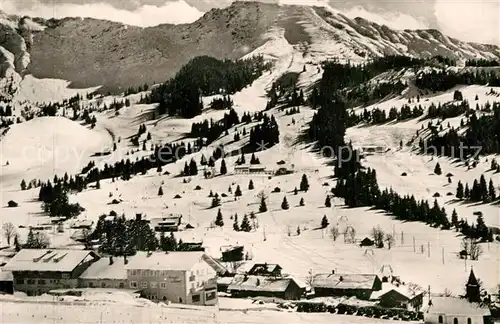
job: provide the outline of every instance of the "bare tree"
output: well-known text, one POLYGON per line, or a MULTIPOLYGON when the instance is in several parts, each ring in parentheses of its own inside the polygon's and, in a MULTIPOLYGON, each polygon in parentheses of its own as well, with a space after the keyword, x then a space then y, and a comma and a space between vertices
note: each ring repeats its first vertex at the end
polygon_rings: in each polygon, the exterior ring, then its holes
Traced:
POLYGON ((476 240, 469 238, 464 238, 461 243, 462 248, 467 254, 466 258, 468 256, 469 256, 471 260, 478 260, 481 255, 482 255, 483 251, 481 246, 476 240))
POLYGON ((390 250, 393 245, 394 245, 395 241, 395 240, 393 235, 388 233, 388 234, 385 235, 385 241, 387 244, 388 249, 390 250))
POLYGON ((330 233, 334 241, 336 241, 336 240, 340 233, 339 234, 339 230, 337 226, 332 226, 330 230, 330 233))
POLYGON ((379 248, 383 247, 383 243, 385 235, 384 231, 379 226, 372 228, 372 233, 371 233, 374 240, 376 246, 379 248))
POLYGON ((314 274, 312 269, 311 268, 308 272, 308 274, 306 278, 306 283, 308 286, 312 286, 312 285, 314 278, 314 274))
POLYGON ((14 225, 12 223, 8 222, 9 223, 4 223, 2 227, 4 236, 6 238, 8 246, 9 244, 10 246, 11 238, 13 238, 16 234, 16 233, 14 225))

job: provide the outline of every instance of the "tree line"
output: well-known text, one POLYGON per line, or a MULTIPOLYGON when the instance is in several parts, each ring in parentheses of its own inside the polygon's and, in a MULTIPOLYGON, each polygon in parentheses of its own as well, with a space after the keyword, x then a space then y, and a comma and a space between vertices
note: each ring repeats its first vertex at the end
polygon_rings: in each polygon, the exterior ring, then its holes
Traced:
POLYGON ((232 94, 241 90, 262 75, 262 73, 270 68, 269 64, 265 62, 262 56, 257 56, 249 59, 233 61, 229 60, 222 61, 208 56, 201 56, 192 59, 185 65, 180 70, 173 78, 152 89, 151 93, 143 98, 142 103, 159 103, 158 110, 158 114, 161 115, 166 113, 170 116, 180 116, 186 118, 191 118, 198 115, 202 112, 203 108, 202 96, 209 96, 219 94, 232 94))

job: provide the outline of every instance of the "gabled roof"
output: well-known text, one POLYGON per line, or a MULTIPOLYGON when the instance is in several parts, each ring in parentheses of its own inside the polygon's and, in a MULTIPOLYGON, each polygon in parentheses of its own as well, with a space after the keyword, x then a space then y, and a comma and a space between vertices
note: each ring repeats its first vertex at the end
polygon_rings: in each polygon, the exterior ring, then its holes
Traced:
POLYGON ((230 291, 250 291, 273 292, 284 292, 289 286, 293 281, 298 285, 293 278, 289 277, 285 278, 275 278, 264 276, 242 275, 236 275, 233 279, 229 285, 227 289, 230 291))
POLYGON ((431 297, 432 304, 427 308, 427 312, 431 314, 445 314, 451 316, 490 316, 491 314, 489 308, 482 306, 478 303, 471 303, 466 299, 451 297, 431 297))
POLYGON ((126 270, 134 270, 138 269, 145 270, 162 270, 185 271, 191 270, 195 264, 203 260, 204 252, 195 251, 197 252, 150 252, 149 254, 146 252, 137 252, 137 254, 129 258, 128 264, 125 267, 126 270))
POLYGON ((413 289, 405 285, 396 286, 390 283, 383 283, 381 291, 375 291, 371 293, 370 300, 376 300, 381 299, 389 293, 394 292, 400 295, 408 300, 411 300, 416 297, 423 294, 423 291, 419 290, 413 289))
POLYGON ((373 286, 376 279, 378 279, 378 276, 373 274, 316 274, 313 279, 311 286, 314 288, 323 288, 346 289, 371 289, 373 286))
POLYGON ((223 246, 225 247, 221 247, 221 253, 225 253, 235 251, 233 250, 244 249, 244 246, 223 246))
POLYGON ((275 271, 276 270, 280 270, 283 268, 277 264, 257 263, 258 264, 254 264, 252 268, 248 271, 248 274, 255 274, 259 273, 260 274, 264 272, 265 273, 271 273, 275 271))
POLYGON ((100 258, 92 251, 64 249, 23 249, 17 253, 3 269, 10 271, 53 271, 72 272, 81 262, 93 260, 100 258))
POLYGON ((479 284, 477 278, 476 278, 474 273, 472 269, 471 269, 467 284, 468 285, 474 286, 478 286, 479 284))
POLYGON ((112 260, 114 261, 112 265, 109 264, 110 261, 109 258, 102 258, 92 264, 80 275, 79 279, 92 279, 97 280, 106 279, 119 280, 123 280, 127 279, 127 275, 126 271, 123 257, 117 257, 112 260))

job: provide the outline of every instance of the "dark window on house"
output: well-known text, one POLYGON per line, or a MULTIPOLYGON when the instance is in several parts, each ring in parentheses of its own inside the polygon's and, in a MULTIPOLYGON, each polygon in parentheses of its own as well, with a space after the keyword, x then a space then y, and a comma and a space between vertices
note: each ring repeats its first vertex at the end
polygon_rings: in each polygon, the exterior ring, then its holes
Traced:
POLYGON ((120 283, 119 284, 119 288, 124 288, 124 283, 122 282, 120 283))
POLYGON ((101 288, 105 288, 106 287, 106 283, 105 282, 101 282, 101 288))
POLYGON ((179 303, 182 303, 183 302, 181 297, 180 299, 179 297, 179 303))
POLYGON ((456 318, 454 318, 453 322, 454 324, 458 324, 458 319, 456 318))
POLYGON ((89 286, 90 288, 94 288, 94 283, 93 282, 89 282, 89 286))
POLYGON ((24 279, 16 279, 16 283, 19 284, 24 284, 24 279))
POLYGON ((468 318, 467 320, 467 324, 472 324, 472 322, 471 318, 468 318))
POLYGON ((200 300, 200 296, 198 293, 197 295, 193 295, 192 298, 192 302, 199 302, 200 300))
POLYGON ((438 318, 438 322, 441 323, 443 323, 443 316, 440 315, 438 318))
POLYGON ((45 285, 45 280, 41 279, 39 281, 38 279, 38 284, 43 285, 45 285))
POLYGON ((216 298, 216 292, 209 292, 211 293, 207 293, 206 296, 206 300, 212 300, 216 298))
POLYGON ((189 280, 190 282, 195 281, 195 275, 191 275, 189 278, 189 280))
POLYGON ((28 279, 27 281, 27 285, 28 284, 32 285, 35 284, 35 280, 31 279, 28 279))

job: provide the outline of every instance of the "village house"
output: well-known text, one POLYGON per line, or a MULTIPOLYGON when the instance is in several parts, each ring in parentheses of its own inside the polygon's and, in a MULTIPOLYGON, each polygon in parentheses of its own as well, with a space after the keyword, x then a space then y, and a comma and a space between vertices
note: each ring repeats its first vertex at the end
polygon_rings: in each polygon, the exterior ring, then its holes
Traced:
POLYGON ((278 298, 286 300, 299 300, 305 293, 306 287, 290 277, 285 278, 281 277, 263 276, 242 274, 235 276, 227 288, 227 291, 234 297, 269 297, 278 298))
POLYGON ((124 257, 116 258, 109 256, 109 257, 100 259, 89 266, 80 276, 78 282, 78 287, 83 288, 115 288, 122 289, 129 288, 127 285, 127 273, 125 269, 124 257))
POLYGON ((281 277, 282 273, 281 272, 282 268, 280 265, 276 264, 260 263, 256 263, 258 264, 254 264, 252 268, 247 272, 248 275, 263 276, 268 276, 281 277))
POLYGON ((225 247, 222 247, 221 250, 222 257, 221 261, 224 262, 233 262, 242 261, 244 258, 244 246, 229 246, 225 247))
POLYGON ((482 306, 478 303, 471 303, 466 299, 451 297, 432 297, 431 303, 424 312, 424 323, 429 324, 488 324, 493 323, 491 320, 491 314, 489 308, 482 306))
POLYGON ((390 308, 402 308, 411 311, 419 311, 423 305, 423 301, 424 291, 415 291, 404 285, 396 286, 390 283, 382 283, 382 289, 378 291, 374 291, 371 295, 370 300, 374 300, 378 301, 379 305, 383 307, 390 308))
POLYGON ((182 215, 175 215, 171 214, 173 215, 165 216, 166 217, 153 218, 149 220, 150 226, 157 232, 175 232, 179 231, 180 225, 181 225, 182 215))
POLYGON ((92 263, 99 260, 99 256, 92 251, 61 249, 24 249, 20 251, 7 263, 2 270, 11 271, 13 278, 13 290, 24 292, 29 296, 40 295, 54 289, 61 289, 76 288, 78 285, 78 278, 92 263))
POLYGON ((338 296, 355 296, 360 299, 365 300, 369 299, 373 291, 379 291, 382 287, 382 283, 379 277, 373 274, 335 274, 333 270, 331 274, 316 274, 313 278, 311 285, 317 297, 338 296))
POLYGON ((217 293, 216 272, 206 260, 208 256, 202 252, 138 252, 135 256, 131 257, 125 266, 129 287, 132 289, 140 288, 143 296, 153 300, 160 300, 178 303, 204 305, 212 305, 217 304, 217 293))

